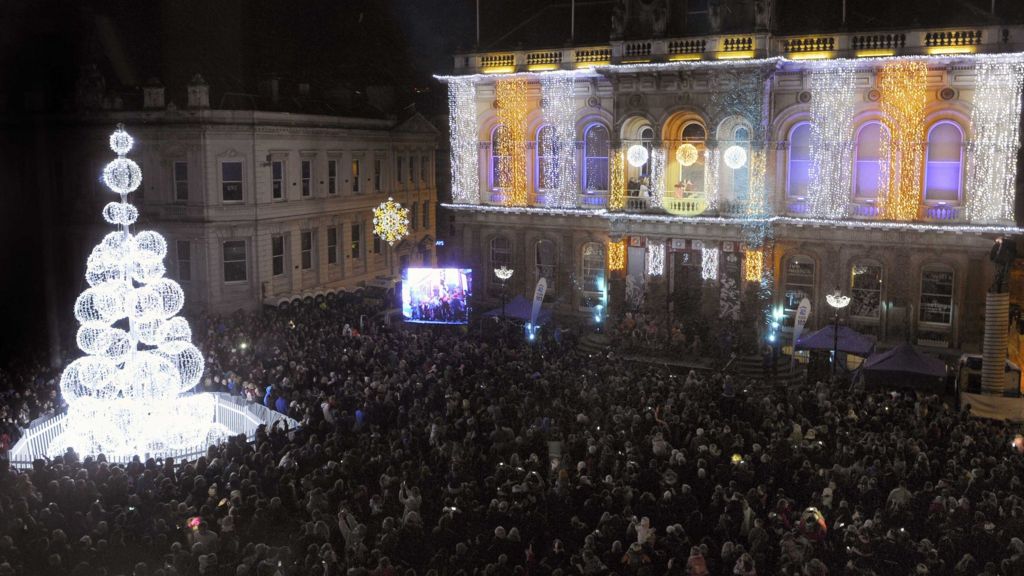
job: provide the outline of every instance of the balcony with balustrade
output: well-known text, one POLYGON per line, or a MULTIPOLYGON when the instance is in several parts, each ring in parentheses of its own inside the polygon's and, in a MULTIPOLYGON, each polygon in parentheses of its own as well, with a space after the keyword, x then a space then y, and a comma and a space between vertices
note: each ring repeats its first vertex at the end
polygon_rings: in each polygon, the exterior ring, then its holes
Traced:
POLYGON ((849 32, 780 36, 765 34, 733 34, 610 42, 595 45, 459 54, 454 56, 454 74, 533 72, 580 69, 621 64, 754 59, 777 56, 793 60, 816 60, 836 58, 856 58, 913 55, 950 55, 980 53, 1012 52, 1024 50, 1024 25, 889 30, 873 32, 849 32))

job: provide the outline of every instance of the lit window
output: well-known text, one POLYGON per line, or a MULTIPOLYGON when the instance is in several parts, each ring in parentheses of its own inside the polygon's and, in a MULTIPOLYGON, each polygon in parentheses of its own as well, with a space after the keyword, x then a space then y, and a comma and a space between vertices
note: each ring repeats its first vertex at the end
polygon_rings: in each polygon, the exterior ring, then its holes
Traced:
POLYGON ((582 246, 582 265, 583 291, 591 293, 603 293, 605 288, 605 249, 603 243, 593 242, 588 242, 582 246))
POLYGON ((284 261, 285 257, 284 244, 284 237, 280 235, 276 235, 271 238, 272 258, 272 272, 273 276, 283 275, 285 270, 284 261))
POLYGON ((362 225, 357 223, 351 226, 350 242, 351 240, 350 249, 350 254, 352 259, 358 259, 362 257, 362 225))
POLYGON ((876 319, 880 318, 882 279, 882 267, 876 264, 866 263, 855 263, 851 269, 851 302, 849 308, 850 315, 856 317, 876 319))
POLYGON ((183 161, 175 161, 173 167, 173 184, 175 197, 175 201, 183 202, 188 200, 189 195, 188 180, 188 163, 183 161))
POLYGON ((584 188, 587 193, 606 193, 609 188, 609 133, 606 127, 595 124, 586 129, 584 141, 584 154, 585 158, 584 169, 584 188))
POLYGON ((236 240, 232 241, 225 241, 222 246, 223 268, 224 282, 245 282, 247 277, 246 242, 243 240, 236 240))
POLYGON ((883 180, 885 173, 885 163, 888 159, 884 157, 890 132, 879 122, 875 121, 864 124, 858 132, 856 143, 856 153, 854 183, 854 197, 865 199, 875 199, 879 197, 879 193, 886 184, 883 180))
POLYGON ((807 197, 811 164, 810 149, 810 141, 811 125, 806 122, 800 122, 790 131, 789 138, 788 158, 787 195, 793 197, 807 197))
POLYGON ((549 125, 541 128, 538 132, 536 146, 537 176, 537 187, 541 190, 550 190, 558 187, 558 173, 556 149, 556 135, 553 127, 549 125))
POLYGON ((338 231, 336 227, 329 227, 327 230, 327 256, 328 264, 337 264, 338 235, 338 231))
POLYGON ((925 200, 956 203, 960 201, 962 182, 962 153, 963 135, 958 125, 947 120, 934 125, 928 133, 927 161, 925 175, 925 200))
POLYGON ((803 298, 808 298, 811 302, 815 301, 814 281, 815 277, 815 261, 807 257, 800 256, 789 259, 785 271, 784 306, 786 310, 796 310, 803 298))
POLYGON ((281 161, 272 161, 272 199, 283 199, 284 181, 284 163, 281 161))
POLYGON ((640 143, 648 152, 647 156, 648 160, 640 168, 640 175, 642 179, 651 177, 651 167, 652 163, 650 160, 652 154, 654 142, 654 130, 649 126, 644 126, 639 133, 640 139, 640 143))
POLYGON ((500 282, 492 271, 503 266, 511 267, 511 243, 507 237, 498 236, 492 239, 490 243, 490 264, 487 276, 491 282, 491 286, 496 287, 500 286, 500 282))
POLYGON ((225 161, 221 165, 222 200, 225 202, 239 202, 243 201, 242 181, 242 162, 238 161, 225 161))
POLYGON ((504 127, 499 125, 492 131, 491 144, 491 185, 492 189, 500 189, 500 175, 503 165, 511 160, 508 156, 502 156, 503 148, 503 140, 505 136, 505 131, 504 127))
POLYGON ((920 322, 948 326, 952 324, 954 287, 954 272, 948 268, 936 266, 926 268, 922 271, 921 280, 920 311, 919 318, 920 322))
POLYGON ((697 148, 697 158, 689 167, 679 163, 679 180, 677 190, 682 193, 700 193, 704 191, 704 183, 705 167, 704 156, 706 136, 706 132, 703 126, 692 121, 684 127, 681 134, 681 145, 689 144, 697 148))

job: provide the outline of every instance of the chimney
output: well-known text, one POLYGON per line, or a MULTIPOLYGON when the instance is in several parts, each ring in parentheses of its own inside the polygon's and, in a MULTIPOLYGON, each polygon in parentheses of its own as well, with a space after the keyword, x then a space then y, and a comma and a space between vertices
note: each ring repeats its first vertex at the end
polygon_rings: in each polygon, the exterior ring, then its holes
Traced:
POLYGON ((144 104, 144 109, 163 109, 165 106, 165 88, 156 77, 149 79, 143 88, 144 104))
POLYGON ((204 109, 210 107, 209 98, 209 87, 201 75, 197 73, 192 79, 188 86, 188 104, 189 108, 200 108, 204 109))
POLYGON ((277 104, 279 100, 279 78, 275 76, 264 78, 259 84, 260 92, 260 96, 268 100, 273 104, 277 104))

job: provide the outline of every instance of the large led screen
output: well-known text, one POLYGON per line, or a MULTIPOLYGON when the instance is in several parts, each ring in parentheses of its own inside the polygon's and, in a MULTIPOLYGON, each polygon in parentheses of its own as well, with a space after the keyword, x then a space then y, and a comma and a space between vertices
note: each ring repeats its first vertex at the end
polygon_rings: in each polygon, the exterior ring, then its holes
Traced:
POLYGON ((420 323, 457 324, 467 324, 469 319, 472 271, 468 269, 448 268, 409 268, 403 271, 402 300, 402 310, 405 321, 420 323))

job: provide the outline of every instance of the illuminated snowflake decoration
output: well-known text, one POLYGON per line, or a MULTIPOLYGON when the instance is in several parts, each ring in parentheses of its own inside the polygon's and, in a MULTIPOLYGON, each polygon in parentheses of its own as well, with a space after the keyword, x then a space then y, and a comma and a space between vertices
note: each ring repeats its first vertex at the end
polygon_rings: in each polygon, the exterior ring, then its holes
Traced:
POLYGON ((77 346, 86 354, 70 363, 61 375, 60 390, 69 407, 62 432, 49 444, 49 453, 60 454, 69 446, 82 454, 103 454, 116 459, 201 448, 226 436, 227 430, 214 422, 214 403, 204 395, 183 396, 197 386, 204 371, 204 357, 191 341, 192 332, 186 320, 177 315, 184 305, 184 294, 178 283, 164 277, 167 244, 159 234, 148 230, 132 234, 128 228, 138 219, 138 210, 127 201, 127 195, 141 185, 141 171, 136 163, 124 157, 133 147, 133 139, 119 126, 110 139, 110 146, 119 156, 105 167, 103 177, 107 186, 121 197, 119 202, 110 202, 103 210, 104 219, 119 229, 106 235, 88 256, 86 278, 89 286, 76 300, 73 313, 80 324, 76 337, 77 346))
POLYGON ((373 210, 374 234, 391 245, 408 235, 409 217, 409 211, 389 197, 387 201, 382 203, 373 210))
POLYGON ((688 167, 693 165, 698 159, 698 150, 695 145, 689 143, 685 143, 677 147, 675 155, 676 155, 676 160, 683 166, 688 167))
POLYGON ((627 160, 630 165, 634 167, 640 167, 647 163, 649 156, 648 150, 643 146, 639 144, 634 144, 627 149, 627 160))

